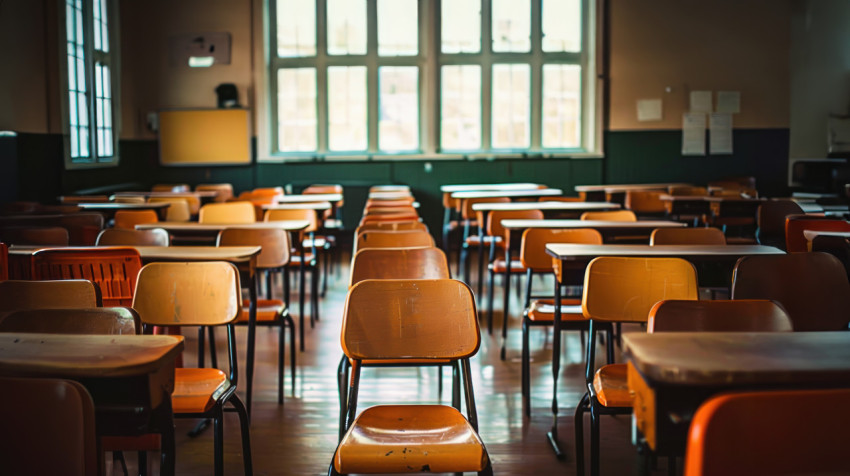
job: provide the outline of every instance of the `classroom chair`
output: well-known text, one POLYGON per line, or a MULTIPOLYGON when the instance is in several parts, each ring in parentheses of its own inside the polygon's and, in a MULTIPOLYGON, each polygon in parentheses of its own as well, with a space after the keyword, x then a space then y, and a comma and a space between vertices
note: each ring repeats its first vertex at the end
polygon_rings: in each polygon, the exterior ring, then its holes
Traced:
POLYGON ((251 202, 243 201, 219 203, 212 203, 204 205, 200 208, 199 215, 199 223, 228 224, 235 224, 254 223, 256 219, 254 206, 251 202))
POLYGON ((34 245, 57 246, 68 246, 69 242, 69 235, 68 230, 62 227, 54 226, 10 226, 0 228, 0 240, 9 244, 16 245, 34 245))
POLYGON ((759 244, 776 247, 785 251, 786 244, 785 235, 785 225, 786 217, 790 215, 801 215, 805 213, 800 206, 795 202, 791 200, 767 200, 758 207, 756 220, 757 222, 756 239, 759 244))
POLYGON ((477 314, 472 290, 459 280, 366 280, 355 285, 349 290, 342 322, 342 349, 352 363, 353 374, 348 395, 346 431, 335 452, 328 471, 329 475, 357 473, 405 473, 413 471, 452 472, 469 471, 484 475, 493 475, 488 454, 478 434, 478 422, 469 360, 478 350, 480 342, 477 314), (368 408, 358 415, 357 408, 362 362, 370 359, 381 360, 393 359, 448 360, 458 363, 465 397, 466 416, 458 408, 441 405, 381 405, 368 408))
MULTIPOLYGON (((576 462, 578 475, 584 475, 584 447, 583 414, 589 410, 591 416, 590 461, 591 476, 600 474, 599 438, 600 416, 612 414, 630 414, 632 410, 632 399, 628 392, 626 364, 608 364, 595 371, 596 334, 601 323, 614 323, 621 322, 646 323, 651 307, 658 301, 670 299, 698 300, 697 273, 692 263, 678 258, 646 258, 600 257, 591 261, 586 269, 582 301, 582 312, 585 318, 590 320, 585 375, 587 391, 579 401, 575 414, 576 462)), ((613 356, 609 355, 609 361, 613 360, 613 356)))
POLYGON ((110 198, 106 195, 67 195, 65 196, 60 196, 59 199, 60 204, 67 204, 90 203, 108 203, 110 198))
POLYGON ((144 325, 150 326, 224 326, 227 330, 228 357, 230 370, 229 375, 220 370, 212 368, 175 368, 175 386, 172 396, 172 406, 176 418, 210 418, 214 420, 214 473, 219 476, 223 475, 223 412, 234 411, 238 414, 241 430, 244 470, 246 475, 252 475, 252 465, 248 416, 245 406, 236 393, 238 374, 233 323, 242 312, 241 289, 238 270, 234 265, 224 262, 192 262, 188 263, 151 263, 143 267, 139 274, 132 306, 139 314, 144 325), (226 406, 229 402, 232 408, 226 406))
MULTIPOLYGON (((553 259, 546 253, 545 246, 549 243, 575 243, 599 245, 603 243, 601 234, 596 229, 555 229, 534 228, 523 231, 520 251, 520 260, 526 269, 526 284, 524 310, 522 318, 521 390, 524 414, 529 417, 531 408, 530 399, 530 327, 554 326, 555 300, 548 296, 532 295, 533 276, 551 275, 553 271, 553 259)), ((562 299, 561 304, 561 331, 580 330, 583 338, 588 324, 581 311, 581 301, 577 299, 562 299)), ((556 277, 559 286, 573 281, 568 278, 564 279, 563 273, 568 271, 563 269, 556 277)), ((613 340, 609 338, 605 341, 608 346, 613 345, 613 340)), ((574 274, 584 270, 574 270, 574 274)))
POLYGON ((647 190, 630 190, 626 191, 624 204, 625 208, 634 212, 636 216, 645 217, 660 217, 665 215, 667 210, 664 202, 659 198, 667 193, 661 191, 647 190))
POLYGON ((848 279, 850 279, 850 241, 847 237, 837 236, 822 235, 814 238, 811 247, 813 252, 824 252, 835 256, 843 265, 848 275, 848 279))
POLYGON ((846 389, 812 390, 771 390, 721 394, 708 399, 699 408, 691 421, 686 450, 684 476, 723 476, 731 474, 850 474, 850 460, 846 456, 846 442, 850 436, 850 390, 846 389), (806 409, 828 409, 828 414, 815 417, 806 409))
POLYGON ((152 210, 116 210, 113 223, 114 228, 123 229, 134 230, 136 224, 142 224, 157 223, 159 219, 156 211, 152 210))
POLYGON ((785 221, 785 232, 786 246, 785 248, 788 253, 809 251, 809 243, 803 232, 807 230, 850 232, 850 222, 843 219, 832 219, 824 217, 816 217, 809 215, 788 215, 785 221))
POLYGON ((136 248, 126 247, 104 247, 83 249, 63 248, 37 250, 32 256, 32 275, 34 280, 85 279, 93 282, 99 287, 104 306, 127 306, 131 304, 136 283, 136 277, 141 267, 141 258, 136 248))
POLYGON ((614 210, 612 211, 584 212, 580 217, 581 220, 619 221, 633 222, 638 220, 634 212, 630 210, 614 210))
POLYGON ((29 280, 8 280, 0 282, 0 312, 22 309, 86 308, 100 307, 103 305, 99 287, 90 281, 81 279, 65 279, 61 280, 33 281, 29 280))
POLYGON ((726 245, 726 237, 720 229, 709 227, 700 227, 698 228, 661 228, 653 230, 650 236, 650 245, 726 245))
POLYGON ((427 232, 429 228, 425 224, 417 220, 412 220, 408 221, 390 221, 366 223, 356 228, 355 233, 355 237, 365 231, 371 230, 396 231, 406 231, 419 230, 427 232))
POLYGON ((186 222, 191 220, 192 216, 198 213, 200 208, 200 203, 197 197, 193 197, 197 202, 194 207, 195 211, 193 214, 193 205, 188 197, 150 197, 148 201, 151 203, 159 203, 164 202, 170 204, 166 212, 166 221, 173 222, 186 222))
MULTIPOLYGON (((472 209, 473 204, 484 203, 507 203, 511 200, 506 197, 491 197, 489 198, 484 198, 464 199, 460 202, 462 234, 460 250, 459 250, 457 267, 458 277, 467 282, 471 282, 469 273, 461 274, 465 268, 471 249, 477 249, 487 244, 480 242, 478 227, 485 227, 487 223, 480 223, 478 214, 472 209)), ((483 257, 483 251, 478 254, 483 257)))
POLYGON ((850 316, 847 311, 850 307, 850 286, 845 269, 839 260, 830 254, 817 252, 776 255, 749 256, 739 259, 734 268, 731 299, 771 299, 780 302, 790 315, 795 331, 828 331, 847 330, 850 316))
POLYGON ((647 332, 770 332, 778 331, 789 332, 793 330, 790 317, 782 305, 774 300, 666 300, 656 303, 649 312, 647 332))
POLYGON ((170 237, 167 231, 161 228, 148 229, 144 230, 135 230, 110 228, 103 230, 98 236, 95 244, 98 246, 170 246, 170 237))
POLYGON ((195 186, 195 191, 199 192, 206 191, 212 191, 217 193, 214 199, 215 202, 225 202, 234 196, 234 193, 232 185, 228 183, 220 183, 216 184, 199 184, 195 186))
POLYGON ((151 191, 156 192, 164 192, 181 193, 185 193, 190 191, 190 186, 187 184, 154 184, 151 189, 151 191))
POLYGON ((21 309, 9 312, 0 318, 0 332, 42 333, 55 334, 96 334, 119 335, 134 335, 142 333, 140 318, 134 309, 127 307, 95 307, 91 308, 21 309))
POLYGON ((677 185, 670 185, 667 190, 668 194, 672 196, 708 196, 708 188, 699 186, 677 185))
POLYGON ((420 230, 390 231, 377 230, 368 230, 357 235, 353 253, 369 248, 387 248, 410 247, 434 247, 435 245, 433 238, 428 232, 420 230))
POLYGON ((7 433, 0 448, 0 459, 3 463, 3 473, 11 475, 35 474, 75 476, 99 476, 103 474, 103 461, 99 454, 96 435, 94 403, 90 394, 82 384, 74 381, 49 378, 22 378, 0 377, 0 386, 6 390, 0 393, 0 416, 7 433))

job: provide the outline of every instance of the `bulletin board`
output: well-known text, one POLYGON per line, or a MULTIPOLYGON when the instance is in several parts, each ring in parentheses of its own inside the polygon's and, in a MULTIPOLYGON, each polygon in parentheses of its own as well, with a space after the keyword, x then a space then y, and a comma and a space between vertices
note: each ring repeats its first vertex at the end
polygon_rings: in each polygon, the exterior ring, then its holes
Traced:
POLYGON ((250 126, 249 109, 193 109, 191 110, 164 110, 159 112, 159 136, 160 164, 167 166, 245 165, 251 163, 250 126))

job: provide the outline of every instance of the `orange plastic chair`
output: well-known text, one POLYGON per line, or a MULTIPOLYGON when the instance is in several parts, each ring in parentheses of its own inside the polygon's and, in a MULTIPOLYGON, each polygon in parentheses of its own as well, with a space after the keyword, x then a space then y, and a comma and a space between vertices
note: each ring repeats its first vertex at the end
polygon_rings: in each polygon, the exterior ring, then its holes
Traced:
POLYGON ((83 385, 75 381, 46 378, 14 378, 0 377, 0 383, 6 391, 0 393, 0 418, 9 431, 13 431, 0 447, 0 458, 3 462, 3 474, 32 474, 80 476, 98 476, 103 474, 103 464, 98 452, 95 423, 95 413, 92 397, 83 385))
POLYGON ((193 197, 197 203, 193 205, 188 197, 149 197, 149 203, 158 203, 163 202, 171 204, 166 211, 166 221, 173 222, 185 222, 190 221, 193 215, 199 213, 200 203, 197 197, 193 197))
POLYGON ((804 211, 797 203, 791 200, 767 200, 758 207, 757 218, 756 240, 760 244, 776 247, 785 250, 786 243, 785 236, 785 226, 786 218, 790 215, 803 215, 804 211))
POLYGON ((377 222, 367 223, 358 227, 355 231, 355 236, 360 234, 363 232, 371 230, 396 231, 409 231, 418 230, 428 232, 428 227, 424 223, 413 220, 411 221, 399 221, 377 222))
MULTIPOLYGON (((523 232, 520 250, 520 260, 526 269, 526 282, 524 312, 522 318, 522 345, 521 374, 523 405, 525 415, 530 417, 530 348, 529 335, 531 327, 554 326, 555 302, 551 297, 532 296, 533 276, 538 275, 551 275, 553 271, 553 258, 546 253, 545 246, 549 243, 603 244, 602 236, 596 229, 555 229, 533 228, 523 232)), ((581 311, 581 299, 561 299, 561 330, 580 330, 583 338, 588 324, 581 311)), ((612 339, 606 339, 607 345, 613 345, 612 339)), ((563 276, 559 275, 556 279, 563 280, 563 276)))
POLYGON ((847 330, 850 317, 847 311, 850 307, 850 284, 843 265, 839 260, 830 254, 818 252, 777 255, 750 256, 739 259, 734 269, 731 295, 732 299, 771 299, 780 302, 790 315, 795 331, 830 331, 847 330))
POLYGON ((92 308, 103 306, 99 288, 91 281, 77 279, 75 280, 39 281, 23 280, 9 280, 0 282, 0 312, 22 309, 92 308))
POLYGON ((354 253, 367 248, 390 248, 413 247, 434 247, 435 245, 433 238, 428 232, 417 230, 396 231, 368 230, 359 234, 356 238, 354 253))
POLYGON ((492 476, 489 456, 477 432, 478 424, 469 360, 478 350, 481 341, 473 293, 464 283, 454 280, 365 280, 349 289, 342 324, 342 349, 352 362, 353 374, 349 391, 345 434, 335 451, 328 474, 373 473, 405 473, 413 471, 452 472, 470 471, 492 476), (461 414, 458 407, 439 405, 381 405, 368 408, 358 415, 357 406, 362 360, 383 359, 451 360, 459 365, 464 388, 466 415, 461 414))
POLYGON ((700 227, 698 228, 663 228, 655 229, 650 236, 650 245, 696 244, 707 245, 726 245, 726 240, 725 236, 721 230, 717 228, 707 227, 700 227))
POLYGON ((850 389, 829 389, 825 390, 778 390, 723 394, 713 397, 702 404, 694 415, 689 431, 685 461, 684 476, 718 476, 732 474, 850 474, 850 460, 846 456, 846 442, 850 436, 850 389), (820 408, 829 409, 829 414, 819 418, 813 418, 811 412, 801 410, 820 408))
POLYGON ((64 334, 95 334, 118 335, 132 335, 141 334, 141 322, 139 316, 133 309, 126 307, 97 307, 95 308, 46 309, 26 309, 11 311, 0 317, 0 332, 64 334))
POLYGON ((216 184, 200 184, 195 186, 195 191, 212 191, 217 193, 214 202, 225 202, 234 196, 234 193, 232 185, 228 183, 220 183, 216 184))
POLYGON ((579 219, 583 220, 619 221, 630 222, 637 221, 637 218, 634 212, 630 210, 616 210, 612 211, 584 212, 579 219))
POLYGON ((157 223, 159 220, 156 211, 152 210, 119 210, 115 212, 114 221, 114 227, 120 229, 126 229, 133 230, 137 224, 142 224, 157 223))
POLYGON ((97 246, 170 246, 170 237, 167 231, 161 228, 148 229, 144 230, 133 230, 112 228, 101 231, 97 238, 96 243, 97 246))
POLYGON ((0 242, 0 281, 4 281, 9 279, 9 272, 8 251, 8 246, 4 243, 0 242))
POLYGON ((33 253, 32 274, 34 280, 77 279, 84 279, 94 282, 100 289, 104 305, 108 307, 117 306, 127 306, 131 304, 137 275, 141 267, 141 259, 139 253, 135 248, 123 247, 104 247, 83 249, 65 248, 39 250, 33 253))
MULTIPOLYGON (((261 280, 264 273, 267 278, 267 295, 265 299, 257 298, 256 325, 279 326, 278 359, 278 404, 283 404, 283 397, 285 341, 285 330, 289 329, 290 349, 290 369, 292 390, 295 390, 296 364, 295 324, 289 312, 289 281, 286 268, 290 261, 289 233, 281 229, 249 229, 229 228, 220 232, 217 239, 217 246, 261 246, 262 250, 257 257, 255 280, 261 280), (271 273, 279 273, 283 275, 283 300, 271 298, 271 273)), ((244 300, 243 311, 236 320, 236 324, 249 324, 249 300, 244 300)), ((247 398, 249 409, 252 392, 253 361, 247 363, 248 367, 247 398)), ((255 347, 253 331, 250 335, 249 347, 255 347)), ((211 338, 210 343, 212 351, 215 340, 211 338)), ((248 270, 242 269, 243 276, 247 276, 248 270)), ((199 342, 203 342, 203 336, 199 334, 199 342)), ((302 313, 301 329, 304 326, 302 313)))
POLYGON ((254 206, 251 202, 239 201, 240 202, 216 203, 212 203, 204 205, 200 208, 199 215, 199 223, 226 224, 233 224, 254 223, 256 220, 254 206))
POLYGON ((404 207, 411 207, 416 200, 412 197, 400 199, 392 200, 380 200, 368 199, 365 205, 364 209, 368 210, 376 208, 404 207))
POLYGON ((649 190, 628 190, 625 195, 625 199, 624 204, 625 208, 632 211, 639 216, 656 217, 666 215, 666 203, 659 198, 666 193, 665 192, 649 190))
POLYGON ((403 215, 418 216, 418 212, 416 208, 406 205, 400 206, 373 206, 365 208, 363 215, 365 217, 379 217, 387 215, 403 215))
MULTIPOLYGON (((600 325, 621 322, 645 323, 652 308, 657 301, 672 299, 698 300, 697 274, 694 266, 688 261, 677 258, 646 258, 600 257, 591 261, 586 270, 582 302, 582 310, 584 317, 590 320, 585 376, 587 390, 577 406, 575 416, 576 460, 578 474, 584 474, 584 450, 583 413, 591 411, 591 474, 599 474, 599 434, 600 416, 608 414, 630 414, 632 410, 632 398, 628 390, 626 364, 608 364, 595 371, 596 334, 600 325)), ((609 361, 614 360, 609 347, 609 361)))
POLYGON ((792 331, 791 320, 784 308, 778 302, 769 300, 665 300, 655 304, 649 313, 647 332, 692 332, 696 331, 715 332, 753 332, 792 331))
POLYGON ((214 473, 220 476, 223 472, 223 413, 228 402, 238 414, 241 428, 243 459, 245 474, 252 474, 252 467, 248 415, 244 405, 236 393, 238 371, 233 323, 242 312, 241 290, 238 270, 234 265, 224 262, 192 262, 188 263, 149 263, 139 272, 136 290, 132 306, 139 314, 144 326, 225 326, 227 330, 228 354, 230 371, 229 375, 215 368, 175 368, 175 386, 172 396, 172 406, 176 417, 193 418, 210 418, 214 420, 215 440, 214 473))
MULTIPOLYGON (((487 223, 480 223, 478 214, 472 209, 472 205, 480 203, 507 203, 511 200, 506 197, 493 197, 490 198, 465 199, 461 201, 461 216, 463 229, 461 245, 457 266, 459 278, 467 282, 471 282, 469 270, 467 269, 468 257, 471 248, 479 248, 484 245, 478 236, 485 233, 479 233, 478 227, 485 227, 487 223), (461 275, 461 270, 466 271, 461 275)), ((478 254, 483 257, 483 251, 478 254)))
POLYGON ((786 217, 785 226, 786 251, 790 253, 795 252, 809 252, 808 241, 803 234, 803 230, 834 231, 846 232, 850 231, 850 222, 842 219, 830 219, 813 217, 808 215, 790 215, 786 217))
POLYGON ((68 246, 69 242, 69 234, 66 228, 55 226, 9 226, 0 228, 0 240, 13 245, 36 245, 59 246, 68 246))

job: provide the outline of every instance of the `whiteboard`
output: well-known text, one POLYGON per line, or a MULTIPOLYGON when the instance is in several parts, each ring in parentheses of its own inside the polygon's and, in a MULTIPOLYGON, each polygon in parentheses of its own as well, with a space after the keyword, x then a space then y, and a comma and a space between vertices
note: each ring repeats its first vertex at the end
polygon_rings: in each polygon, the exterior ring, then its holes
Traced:
POLYGON ((192 110, 164 110, 159 112, 159 136, 160 164, 168 166, 199 166, 245 164, 251 164, 250 122, 249 109, 194 109, 192 110))

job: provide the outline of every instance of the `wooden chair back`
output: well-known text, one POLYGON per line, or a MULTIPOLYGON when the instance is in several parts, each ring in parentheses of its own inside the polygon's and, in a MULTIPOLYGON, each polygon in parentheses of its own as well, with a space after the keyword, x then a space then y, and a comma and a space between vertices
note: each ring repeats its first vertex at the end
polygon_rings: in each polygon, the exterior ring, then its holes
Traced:
POLYGON ((720 229, 711 227, 700 227, 698 228, 661 228, 653 230, 650 239, 650 245, 674 245, 678 244, 685 245, 726 245, 726 240, 725 235, 720 229))
POLYGON ((32 256, 32 275, 34 280, 85 279, 93 282, 99 287, 104 305, 109 306, 127 306, 131 304, 136 283, 136 277, 141 267, 141 258, 136 248, 124 247, 87 248, 86 249, 64 248, 37 250, 32 256))
MULTIPOLYGON (((502 220, 509 219, 543 219, 544 217, 542 210, 509 210, 505 211, 497 210, 489 212, 486 228, 486 234, 495 237, 502 237, 501 247, 506 247, 510 245, 509 241, 510 235, 506 229, 502 225, 502 220)), ((479 222, 484 215, 479 215, 479 222)))
POLYGON ((71 195, 69 196, 63 196, 59 197, 59 202, 62 204, 95 203, 108 203, 110 198, 106 195, 71 195))
POLYGON ((418 230, 427 232, 428 230, 427 225, 417 220, 413 220, 409 221, 383 221, 366 223, 358 227, 355 232, 355 235, 359 235, 363 232, 370 230, 397 231, 409 231, 418 230))
POLYGON ((812 241, 812 252, 823 252, 828 253, 836 257, 844 266, 850 280, 850 241, 847 237, 822 235, 815 237, 812 241))
POLYGON ((781 255, 750 256, 739 259, 734 269, 731 295, 732 299, 771 299, 780 302, 787 311, 792 320, 794 331, 824 331, 847 330, 850 319, 850 286, 844 267, 838 259, 826 253, 812 252, 781 255))
POLYGON ((363 215, 365 216, 395 214, 405 214, 418 216, 418 213, 417 209, 409 205, 403 205, 401 206, 373 206, 365 208, 363 215))
POLYGON ((317 231, 319 228, 318 216, 315 210, 305 208, 303 209, 294 208, 290 209, 281 209, 265 210, 264 221, 301 220, 307 220, 310 224, 303 232, 307 233, 317 231))
POLYGON ((10 311, 20 309, 90 308, 103 306, 99 288, 93 282, 81 279, 73 280, 34 281, 26 280, 9 280, 0 282, 0 312, 10 311))
POLYGON ((608 211, 584 212, 580 217, 581 220, 590 220, 613 221, 633 222, 638 220, 634 212, 630 210, 614 210, 608 211))
POLYGON ((804 230, 830 231, 850 232, 850 222, 842 219, 834 219, 813 217, 808 215, 790 215, 786 217, 785 226, 786 251, 790 253, 795 252, 804 252, 808 251, 808 241, 804 235, 804 230))
POLYGON ((146 198, 142 195, 114 195, 110 197, 110 201, 117 203, 137 203, 141 204, 146 202, 146 198))
POLYGON ((199 215, 199 223, 224 224, 255 223, 256 219, 254 206, 251 202, 243 201, 219 203, 212 203, 204 205, 200 208, 199 215))
POLYGON ((405 198, 393 200, 380 200, 368 199, 366 203, 364 208, 367 210, 374 208, 399 207, 411 207, 415 201, 414 197, 405 198))
POLYGON ((234 193, 232 185, 228 183, 220 183, 216 184, 200 184, 195 186, 195 191, 211 191, 216 192, 215 202, 225 202, 234 196, 234 193))
POLYGON ((668 187, 668 194, 674 196, 708 196, 708 191, 706 187, 691 186, 677 185, 672 185, 668 187))
POLYGON ((0 377, 0 385, 8 391, 0 392, 0 415, 5 427, 15 433, 9 435, 0 446, 0 458, 3 462, 3 474, 31 474, 79 476, 94 476, 103 474, 102 461, 97 442, 94 404, 91 396, 84 386, 78 382, 49 378, 22 378, 0 377))
POLYGON ((200 201, 197 202, 194 213, 192 211, 192 205, 187 197, 178 197, 174 198, 166 197, 150 197, 148 201, 152 203, 163 202, 169 203, 170 205, 166 211, 166 221, 173 222, 185 222, 190 221, 193 215, 198 213, 200 206, 200 201))
POLYGON ((632 211, 636 214, 652 214, 657 215, 664 214, 666 210, 665 202, 659 198, 666 192, 649 190, 628 190, 625 195, 625 199, 624 204, 627 209, 632 211))
POLYGON ((114 221, 114 228, 133 230, 137 224, 142 224, 157 223, 159 219, 156 211, 152 210, 119 210, 115 212, 114 221))
POLYGON ((342 326, 342 348, 348 358, 373 360, 392 359, 459 359, 471 357, 477 352, 480 342, 479 326, 473 293, 465 283, 450 279, 418 280, 367 280, 357 283, 349 290, 345 305, 342 326))
POLYGON ((695 331, 718 332, 751 332, 792 331, 791 320, 784 308, 778 302, 769 300, 667 300, 656 303, 650 311, 647 332, 691 332, 695 331))
POLYGON ((4 316, 0 316, 0 332, 71 334, 133 335, 142 333, 140 317, 133 309, 126 307, 99 307, 97 308, 58 309, 30 309, 11 311, 4 316))
POLYGON ((352 262, 349 284, 349 287, 367 279, 449 279, 451 276, 445 253, 437 248, 432 247, 428 248, 383 248, 363 249, 357 252, 352 262))
POLYGON ((143 324, 162 326, 210 326, 228 324, 241 314, 242 304, 239 272, 232 263, 214 262, 184 262, 172 263, 158 262, 145 265, 139 273, 132 306, 139 314, 143 324))
POLYGON ((604 243, 600 232, 592 228, 561 229, 529 228, 523 232, 520 253, 520 260, 524 267, 538 273, 552 271, 553 263, 553 257, 546 253, 545 246, 549 243, 564 243, 593 244, 600 245, 604 243))
POLYGON ((512 200, 506 197, 486 197, 484 198, 477 198, 463 199, 461 205, 461 216, 463 220, 471 220, 475 218, 476 214, 472 207, 472 205, 480 203, 508 203, 512 200))
POLYGON ((35 245, 58 246, 68 246, 69 242, 69 234, 66 228, 52 226, 35 226, 31 227, 25 226, 10 226, 0 228, 0 240, 13 245, 35 245))
POLYGON ((387 213, 363 216, 360 222, 360 225, 371 223, 380 222, 414 221, 419 219, 419 216, 417 212, 405 212, 403 213, 387 213))
POLYGON ((693 417, 688 435, 684 476, 718 476, 730 474, 731 469, 737 474, 850 474, 850 460, 846 456, 846 442, 850 436, 850 405, 850 389, 828 389, 824 390, 773 390, 723 394, 712 397, 701 405, 693 417), (824 409, 829 413, 813 419, 811 412, 803 409, 824 409))
POLYGON ((113 228, 101 231, 96 240, 96 245, 101 246, 170 246, 170 237, 167 231, 161 228, 141 230, 134 230, 113 228))
POLYGON ((606 322, 646 322, 651 308, 659 301, 673 299, 696 300, 698 296, 697 273, 692 263, 679 258, 640 258, 618 257, 600 257, 591 261, 586 270, 582 302, 582 311, 585 318, 606 322))
POLYGON ((217 239, 217 246, 261 246, 262 248, 257 258, 257 269, 276 269, 287 265, 290 260, 291 245, 288 232, 284 230, 275 228, 263 229, 253 229, 227 228, 219 233, 217 239))
POLYGON ((790 215, 803 215, 804 211, 797 203, 791 200, 769 200, 764 202, 758 207, 757 214, 757 221, 756 240, 761 244, 777 247, 784 250, 786 245, 785 240, 785 224, 786 218, 790 215))
POLYGON ((190 186, 187 184, 154 184, 151 189, 154 192, 165 192, 184 193, 190 191, 190 186))
POLYGON ((364 232, 358 235, 355 244, 355 252, 368 248, 388 248, 411 247, 434 247, 435 243, 433 237, 427 232, 415 230, 407 231, 373 231, 364 232))

